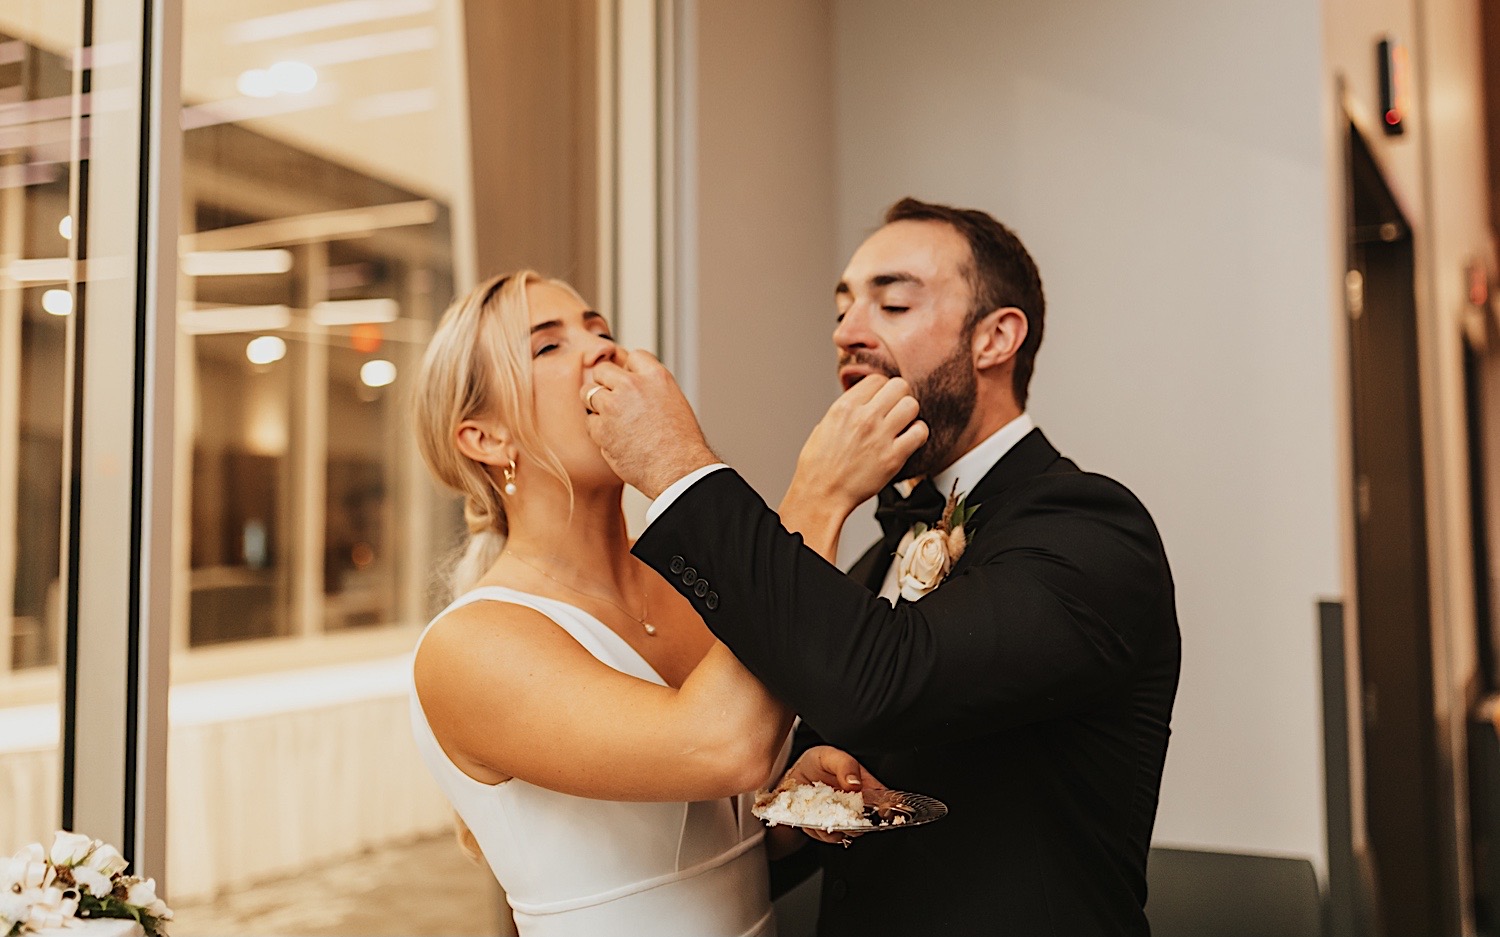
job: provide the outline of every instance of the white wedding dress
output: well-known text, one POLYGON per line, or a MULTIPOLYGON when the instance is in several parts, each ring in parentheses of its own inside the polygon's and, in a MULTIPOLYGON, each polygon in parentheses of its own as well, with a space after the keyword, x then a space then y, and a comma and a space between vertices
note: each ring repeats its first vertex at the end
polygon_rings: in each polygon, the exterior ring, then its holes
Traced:
MULTIPOLYGON (((479 782, 464 774, 441 750, 412 686, 411 715, 417 746, 430 772, 475 837, 508 897, 521 937, 627 937, 768 937, 776 932, 770 904, 762 824, 750 814, 751 795, 703 802, 646 803, 606 801, 562 794, 515 779, 492 785, 479 782)), ((554 621, 600 661, 623 673, 661 685, 667 684, 627 642, 597 619, 570 604, 501 587, 483 587, 457 598, 434 622, 453 609, 483 599, 532 607, 554 621)))

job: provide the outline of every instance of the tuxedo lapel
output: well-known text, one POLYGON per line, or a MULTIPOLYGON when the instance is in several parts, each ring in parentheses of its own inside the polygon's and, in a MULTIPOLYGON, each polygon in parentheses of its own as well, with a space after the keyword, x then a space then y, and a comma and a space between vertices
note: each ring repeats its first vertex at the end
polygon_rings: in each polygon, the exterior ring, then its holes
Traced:
MULTIPOLYGON (((993 516, 1004 502, 1007 491, 1045 471, 1061 457, 1039 429, 1033 429, 998 460, 965 497, 966 503, 977 508, 974 516, 966 526, 971 538, 989 516, 993 516)), ((883 585, 898 540, 884 538, 870 547, 848 571, 849 577, 877 594, 883 585)), ((963 565, 962 557, 954 571, 963 565)))
POLYGON ((894 546, 886 538, 882 538, 870 547, 850 569, 847 575, 853 580, 863 585, 871 591, 879 593, 894 553, 894 546))
POLYGON ((978 505, 982 510, 1008 489, 1045 471, 1061 456, 1039 429, 1032 429, 996 462, 977 484, 966 494, 966 502, 971 505, 978 505))
MULTIPOLYGON (((1007 495, 1021 484, 1048 470, 1061 456, 1039 429, 1033 429, 1007 452, 965 496, 966 504, 975 507, 975 514, 965 526, 970 544, 986 521, 996 515, 1008 499, 1007 495)), ((967 550, 950 572, 950 576, 958 572, 973 553, 967 550)))

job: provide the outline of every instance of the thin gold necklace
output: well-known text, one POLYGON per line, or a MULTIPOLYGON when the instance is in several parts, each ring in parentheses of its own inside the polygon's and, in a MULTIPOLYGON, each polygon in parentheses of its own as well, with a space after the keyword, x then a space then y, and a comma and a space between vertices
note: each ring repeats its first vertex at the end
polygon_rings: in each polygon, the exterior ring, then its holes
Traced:
POLYGON ((506 549, 505 553, 513 557, 548 579, 577 594, 607 603, 618 610, 627 617, 641 624, 646 634, 651 637, 657 636, 657 628, 646 620, 649 615, 649 591, 643 592, 643 613, 638 617, 608 598, 579 589, 554 577, 538 566, 526 560, 524 556, 511 549, 506 549))

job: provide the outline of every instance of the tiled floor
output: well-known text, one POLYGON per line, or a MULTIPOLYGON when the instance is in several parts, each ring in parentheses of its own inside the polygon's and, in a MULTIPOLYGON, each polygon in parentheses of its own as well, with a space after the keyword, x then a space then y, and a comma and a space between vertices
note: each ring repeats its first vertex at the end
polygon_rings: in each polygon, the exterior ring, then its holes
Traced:
POLYGON ((207 902, 176 906, 171 937, 323 937, 385 937, 431 935, 470 937, 508 933, 501 930, 502 896, 488 869, 470 863, 449 835, 374 852, 289 879, 265 883, 207 902))

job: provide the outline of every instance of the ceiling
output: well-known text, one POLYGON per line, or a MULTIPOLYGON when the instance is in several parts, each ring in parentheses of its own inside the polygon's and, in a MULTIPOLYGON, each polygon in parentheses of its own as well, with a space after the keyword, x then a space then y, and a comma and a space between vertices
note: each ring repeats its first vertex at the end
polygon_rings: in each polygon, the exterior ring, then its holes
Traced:
MULTIPOLYGON (((464 167, 463 150, 469 138, 461 122, 465 98, 462 76, 460 0, 183 0, 182 77, 185 128, 230 121, 418 193, 451 202, 464 167), (242 92, 271 90, 277 77, 293 79, 268 98, 242 92), (242 82, 244 74, 286 62, 300 63, 263 74, 242 82), (315 85, 305 89, 310 74, 315 74, 315 85)), ((0 30, 62 55, 76 43, 82 6, 75 0, 0 0, 0 30)))

